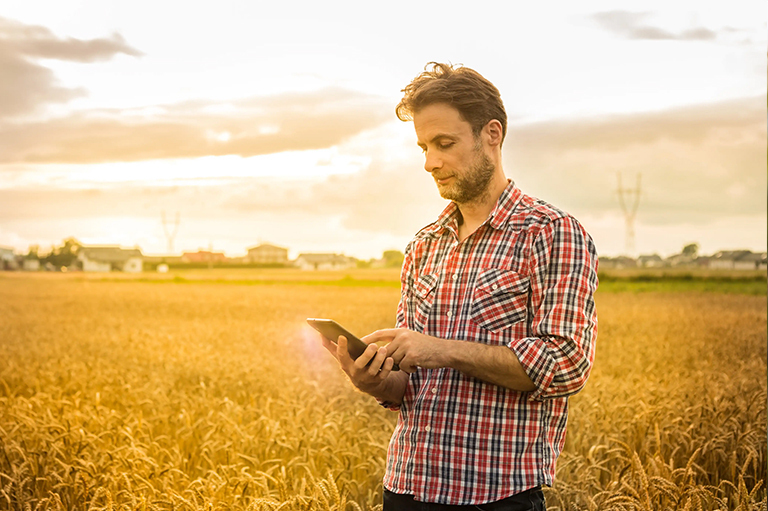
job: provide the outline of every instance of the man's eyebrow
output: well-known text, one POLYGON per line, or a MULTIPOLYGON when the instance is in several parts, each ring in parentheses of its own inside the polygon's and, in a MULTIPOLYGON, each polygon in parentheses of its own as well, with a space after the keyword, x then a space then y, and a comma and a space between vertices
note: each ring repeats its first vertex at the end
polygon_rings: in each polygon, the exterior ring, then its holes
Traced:
MULTIPOLYGON (((429 142, 434 143, 438 142, 441 139, 445 138, 454 139, 457 137, 452 134, 448 133, 439 133, 435 135, 429 140, 429 142)), ((416 142, 418 146, 424 148, 425 144, 419 141, 416 142)))

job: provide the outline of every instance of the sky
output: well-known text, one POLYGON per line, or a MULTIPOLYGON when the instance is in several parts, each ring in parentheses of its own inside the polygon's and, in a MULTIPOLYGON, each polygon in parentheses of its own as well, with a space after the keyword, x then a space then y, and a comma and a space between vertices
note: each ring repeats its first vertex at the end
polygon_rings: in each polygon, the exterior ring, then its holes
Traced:
POLYGON ((702 254, 730 248, 766 251, 766 59, 768 10, 763 1, 700 2, 636 1, 448 2, 317 2, 33 1, 0 3, 0 245, 25 253, 34 244, 44 252, 71 235, 83 243, 138 246, 148 255, 212 249, 237 257, 261 242, 287 247, 292 258, 303 252, 336 252, 364 259, 379 257, 384 250, 403 250, 413 234, 435 219, 445 205, 424 165, 412 125, 398 120, 393 113, 404 88, 431 60, 465 65, 480 72, 500 89, 510 123, 503 149, 503 170, 523 191, 570 212, 588 229, 601 256, 678 253, 687 243, 698 243, 702 254), (625 207, 632 210, 638 189, 633 245, 628 245, 625 207))

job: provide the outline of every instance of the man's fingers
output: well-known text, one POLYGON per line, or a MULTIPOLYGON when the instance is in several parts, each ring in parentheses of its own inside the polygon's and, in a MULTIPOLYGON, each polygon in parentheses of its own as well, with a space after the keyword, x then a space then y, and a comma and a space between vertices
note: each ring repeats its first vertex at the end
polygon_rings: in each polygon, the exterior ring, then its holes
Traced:
POLYGON ((378 375, 381 380, 383 380, 387 378, 391 372, 394 366, 394 361, 391 357, 387 357, 384 362, 378 375))
POLYGON ((337 356, 339 360, 342 364, 346 366, 350 365, 354 362, 349 354, 348 349, 348 341, 345 336, 339 336, 337 343, 337 356))
POLYGON ((410 374, 416 372, 417 368, 419 367, 415 365, 409 360, 405 359, 398 363, 398 364, 401 370, 405 372, 410 374))
MULTIPOLYGON (((373 358, 367 365, 367 370, 369 375, 374 376, 380 377, 384 366, 387 360, 387 352, 386 348, 382 347, 377 349, 373 358)), ((368 350, 372 350, 371 346, 374 346, 370 344, 368 350)))
POLYGON ((391 340, 395 337, 399 329, 381 329, 383 330, 378 330, 361 338, 361 340, 367 344, 375 343, 380 341, 391 340))
POLYGON ((337 345, 327 338, 321 335, 321 340, 323 347, 327 350, 335 357, 337 357, 336 353, 337 351, 337 345))
POLYGON ((338 346, 337 355, 340 362, 348 371, 353 369, 359 371, 365 371, 368 364, 374 357, 377 351, 377 346, 371 345, 356 359, 352 359, 348 351, 348 341, 345 336, 340 336, 338 340, 338 346))
MULTIPOLYGON (((375 364, 374 360, 376 356, 378 351, 378 347, 372 344, 368 346, 364 352, 355 360, 355 365, 357 369, 361 371, 365 371, 369 370, 370 366, 375 364)), ((378 366, 376 369, 378 370, 378 366)))

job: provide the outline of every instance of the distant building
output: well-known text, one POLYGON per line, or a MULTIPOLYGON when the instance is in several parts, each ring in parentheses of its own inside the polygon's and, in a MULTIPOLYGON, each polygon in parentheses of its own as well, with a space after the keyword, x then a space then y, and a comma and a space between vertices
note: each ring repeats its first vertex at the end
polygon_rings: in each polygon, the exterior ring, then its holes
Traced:
POLYGON ((698 268, 706 269, 710 267, 710 263, 712 258, 712 256, 697 256, 694 262, 694 265, 698 268))
POLYGON ((36 258, 30 257, 25 257, 23 260, 22 267, 24 271, 40 271, 40 260, 36 258))
POLYGON ((766 269, 766 253, 754 253, 748 250, 737 250, 735 251, 720 251, 714 254, 709 261, 709 268, 714 269, 751 270, 766 269))
POLYGON ((215 252, 200 250, 196 252, 184 252, 181 257, 181 261, 185 263, 202 263, 215 262, 213 263, 225 262, 227 259, 223 252, 215 252))
POLYGON ((288 250, 289 249, 269 244, 261 244, 254 247, 248 248, 248 253, 244 260, 245 263, 268 264, 287 264, 288 260, 288 250))
POLYGON ((599 269, 603 270, 606 269, 613 269, 636 268, 638 265, 638 261, 633 258, 626 256, 619 256, 614 258, 608 257, 599 257, 599 269))
POLYGON ((657 254, 652 254, 650 255, 642 255, 638 257, 637 262, 638 266, 646 268, 660 267, 664 266, 664 262, 662 258, 657 254))
POLYGON ((675 266, 679 267, 684 266, 693 266, 696 258, 693 254, 688 254, 680 253, 668 257, 665 261, 667 266, 675 266))
POLYGON ((14 270, 18 269, 18 263, 13 248, 5 247, 0 246, 0 270, 14 270))
POLYGON ((303 270, 342 270, 356 267, 356 259, 338 254, 316 253, 303 253, 298 256, 294 263, 298 267, 303 270))
POLYGON ((118 246, 82 246, 78 251, 77 257, 82 265, 83 271, 90 272, 98 272, 121 271, 131 273, 138 273, 143 271, 143 256, 140 249, 124 249, 118 246))
POLYGON ((171 265, 176 265, 182 262, 181 256, 165 256, 161 255, 149 256, 145 255, 143 259, 144 263, 148 265, 154 265, 154 266, 162 264, 171 265))

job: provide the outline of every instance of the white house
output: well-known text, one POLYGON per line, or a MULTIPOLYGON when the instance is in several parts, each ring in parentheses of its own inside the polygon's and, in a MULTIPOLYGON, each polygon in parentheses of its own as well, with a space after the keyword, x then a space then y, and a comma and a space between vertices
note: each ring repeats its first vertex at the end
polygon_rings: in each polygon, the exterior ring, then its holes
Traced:
POLYGON ((709 263, 709 268, 720 269, 749 270, 766 269, 766 254, 754 253, 749 250, 737 250, 735 251, 720 251, 713 255, 709 263))
POLYGON ((22 267, 24 271, 40 271, 40 263, 39 259, 33 258, 28 258, 24 257, 22 267))
POLYGON ((303 253, 298 256, 294 263, 298 267, 303 270, 342 270, 356 267, 356 259, 338 254, 316 253, 303 253))
POLYGON ((78 251, 78 260, 82 263, 83 271, 90 272, 98 272, 121 271, 131 273, 138 273, 143 271, 143 256, 140 249, 124 249, 118 246, 83 246, 78 251))
POLYGON ((9 269, 17 269, 18 267, 14 253, 14 248, 4 247, 0 246, 0 270, 9 269))

